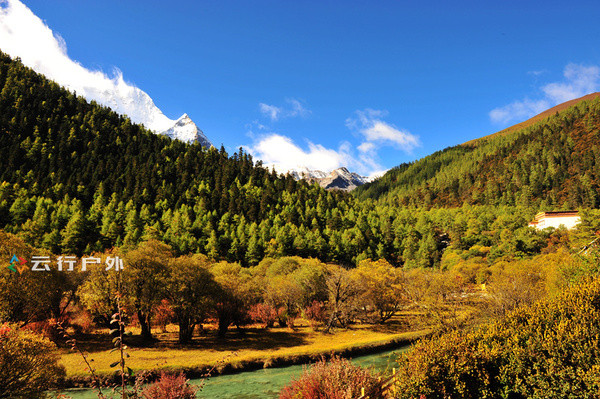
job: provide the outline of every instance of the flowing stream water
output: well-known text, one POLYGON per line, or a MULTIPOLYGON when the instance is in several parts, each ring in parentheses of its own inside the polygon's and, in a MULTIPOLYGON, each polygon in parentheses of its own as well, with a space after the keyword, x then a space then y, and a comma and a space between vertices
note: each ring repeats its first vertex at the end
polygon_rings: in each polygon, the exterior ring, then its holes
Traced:
MULTIPOLYGON (((197 396, 199 398, 222 399, 260 399, 277 398, 280 390, 292 380, 300 376, 305 365, 296 365, 280 368, 270 368, 213 377, 206 381, 204 386, 197 396)), ((353 358, 351 362, 364 367, 372 367, 378 371, 391 370, 395 363, 395 355, 408 349, 408 347, 353 358)), ((64 392, 73 399, 92 399, 97 398, 96 391, 89 389, 75 389, 64 392)), ((191 380, 191 384, 199 384, 202 380, 191 380)))

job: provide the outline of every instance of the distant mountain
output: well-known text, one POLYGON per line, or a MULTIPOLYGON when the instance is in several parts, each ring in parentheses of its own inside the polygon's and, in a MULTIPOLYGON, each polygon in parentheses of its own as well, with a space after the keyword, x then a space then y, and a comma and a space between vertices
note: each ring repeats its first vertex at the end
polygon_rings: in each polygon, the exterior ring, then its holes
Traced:
POLYGON ((332 171, 328 174, 322 171, 316 170, 311 170, 307 168, 299 168, 289 171, 288 173, 297 180, 307 180, 309 183, 316 182, 322 187, 329 190, 338 189, 336 190, 351 191, 368 182, 369 179, 358 174, 350 171, 347 168, 343 167, 332 171))
POLYGON ((503 205, 519 205, 550 209, 587 207, 596 208, 600 206, 600 94, 594 93, 552 108, 526 121, 497 133, 434 153, 415 162, 403 164, 387 172, 384 176, 355 190, 352 194, 362 199, 370 198, 394 206, 434 206, 438 207, 457 206, 464 204, 503 205))
POLYGON ((209 148, 213 145, 187 114, 185 114, 177 120, 173 126, 159 133, 174 139, 177 139, 189 143, 197 142, 204 147, 209 148))
POLYGON ((73 87, 66 84, 66 88, 71 90, 91 101, 110 107, 113 111, 129 117, 132 122, 141 124, 155 133, 160 134, 189 143, 197 142, 207 148, 213 145, 187 114, 182 115, 178 120, 172 120, 165 116, 161 110, 155 105, 151 97, 141 89, 127 84, 119 77, 119 83, 114 87, 108 87, 104 91, 92 86, 73 87))
MULTIPOLYGON (((186 113, 177 120, 172 120, 165 116, 161 110, 155 105, 151 97, 142 89, 126 84, 120 76, 118 84, 114 87, 107 87, 103 91, 94 86, 86 86, 74 87, 68 84, 63 85, 68 89, 81 95, 89 101, 95 101, 100 104, 110 107, 113 111, 126 116, 134 123, 142 124, 147 128, 157 134, 163 134, 173 139, 178 139, 186 143, 198 142, 205 147, 210 147, 212 144, 204 134, 189 117, 186 113)), ((57 84, 63 84, 59 80, 57 84)))
POLYGON ((327 173, 319 170, 315 170, 304 167, 298 167, 293 169, 288 170, 286 174, 291 175, 294 179, 299 180, 303 180, 301 179, 308 180, 321 179, 327 177, 327 173))

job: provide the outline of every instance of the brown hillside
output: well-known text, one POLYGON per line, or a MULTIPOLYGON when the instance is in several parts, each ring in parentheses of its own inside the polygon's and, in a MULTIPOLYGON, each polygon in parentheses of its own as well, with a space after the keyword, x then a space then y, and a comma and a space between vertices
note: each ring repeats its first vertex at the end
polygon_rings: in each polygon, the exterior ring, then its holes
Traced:
POLYGON ((475 144, 481 140, 493 137, 506 135, 532 125, 537 122, 553 115, 583 101, 590 100, 600 97, 600 92, 595 92, 576 99, 571 100, 558 105, 547 110, 527 120, 517 124, 495 133, 463 143, 463 145, 475 144))

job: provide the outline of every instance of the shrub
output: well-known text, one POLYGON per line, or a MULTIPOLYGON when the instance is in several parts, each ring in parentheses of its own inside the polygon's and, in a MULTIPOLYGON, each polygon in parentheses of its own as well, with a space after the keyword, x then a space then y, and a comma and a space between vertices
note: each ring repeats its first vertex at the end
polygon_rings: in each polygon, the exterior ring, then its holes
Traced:
POLYGON ((174 312, 168 300, 163 299, 157 307, 154 316, 154 321, 156 325, 160 327, 163 333, 167 332, 167 325, 173 321, 174 317, 174 312))
POLYGON ((198 388, 190 385, 185 377, 182 373, 176 374, 168 374, 163 372, 159 380, 145 388, 142 393, 142 397, 146 399, 195 399, 198 388))
POLYGON ((347 399, 358 398, 361 394, 361 388, 365 388, 365 395, 372 398, 384 398, 382 384, 377 375, 367 370, 353 364, 345 359, 335 356, 328 362, 322 359, 307 369, 299 379, 294 381, 288 386, 284 387, 280 394, 280 399, 347 399))
POLYGON ((34 333, 43 337, 47 338, 53 342, 58 342, 60 335, 56 327, 56 320, 52 319, 33 322, 28 324, 23 327, 24 330, 28 330, 34 333))
POLYGON ((269 305, 263 303, 259 303, 251 307, 249 311, 249 315, 254 322, 258 322, 263 323, 265 328, 271 328, 278 319, 278 313, 276 309, 269 305))
POLYGON ((326 306, 323 302, 318 301, 314 300, 312 304, 304 309, 304 318, 310 322, 313 327, 320 325, 322 325, 326 322, 328 318, 326 306))
POLYGON ((90 333, 93 329, 94 325, 93 320, 89 312, 84 309, 80 309, 71 316, 71 325, 77 333, 90 333))
POLYGON ((412 351, 401 358, 399 370, 396 381, 396 390, 399 398, 419 398, 423 399, 443 397, 470 398, 495 397, 494 392, 499 392, 498 372, 499 354, 483 346, 477 344, 478 336, 458 329, 435 338, 422 340, 416 344, 412 351))
POLYGON ((450 397, 473 398, 545 398, 598 397, 600 384, 600 278, 577 285, 554 298, 538 302, 530 307, 523 307, 509 313, 507 317, 471 332, 453 332, 422 341, 400 359, 400 365, 396 388, 402 398, 422 397, 427 398, 450 397))
POLYGON ((30 331, 21 330, 5 323, 0 329, 0 398, 27 399, 41 398, 45 396, 45 392, 53 382, 65 374, 64 369, 57 364, 58 356, 55 345, 49 340, 30 331))

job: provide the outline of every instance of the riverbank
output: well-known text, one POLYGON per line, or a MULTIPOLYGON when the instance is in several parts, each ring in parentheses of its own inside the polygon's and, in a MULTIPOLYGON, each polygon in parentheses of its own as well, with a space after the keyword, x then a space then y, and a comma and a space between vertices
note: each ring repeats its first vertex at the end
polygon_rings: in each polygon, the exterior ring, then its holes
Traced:
MULTIPOLYGON (((189 384, 201 387, 201 391, 197 394, 197 398, 224 399, 278 399, 282 388, 301 376, 306 364, 271 368, 221 375, 205 379, 190 379, 189 384)), ((351 362, 362 367, 371 369, 376 372, 387 373, 395 365, 397 356, 411 347, 404 346, 396 349, 359 356, 350 357, 351 362)), ((66 390, 62 392, 72 399, 97 399, 96 391, 89 389, 75 389, 73 390, 66 390)))
MULTIPOLYGON (((150 370, 154 376, 164 370, 184 372, 188 378, 203 378, 210 370, 212 375, 229 374, 260 369, 310 363, 323 356, 327 357, 336 354, 346 357, 351 357, 370 354, 405 346, 428 334, 430 329, 399 332, 392 332, 390 327, 372 326, 364 325, 327 334, 314 331, 309 327, 299 327, 293 330, 285 329, 264 330, 260 329, 249 329, 241 333, 232 332, 227 339, 222 340, 209 336, 198 340, 193 346, 179 347, 168 347, 169 342, 160 342, 150 347, 133 348, 129 350, 131 356, 127 361, 127 365, 135 371, 150 370)), ((64 352, 60 358, 67 371, 67 377, 59 383, 59 388, 89 387, 91 383, 90 375, 84 373, 83 359, 75 353, 64 352)), ((116 376, 109 364, 115 361, 116 354, 108 350, 90 353, 93 366, 103 382, 113 382, 116 376)))

